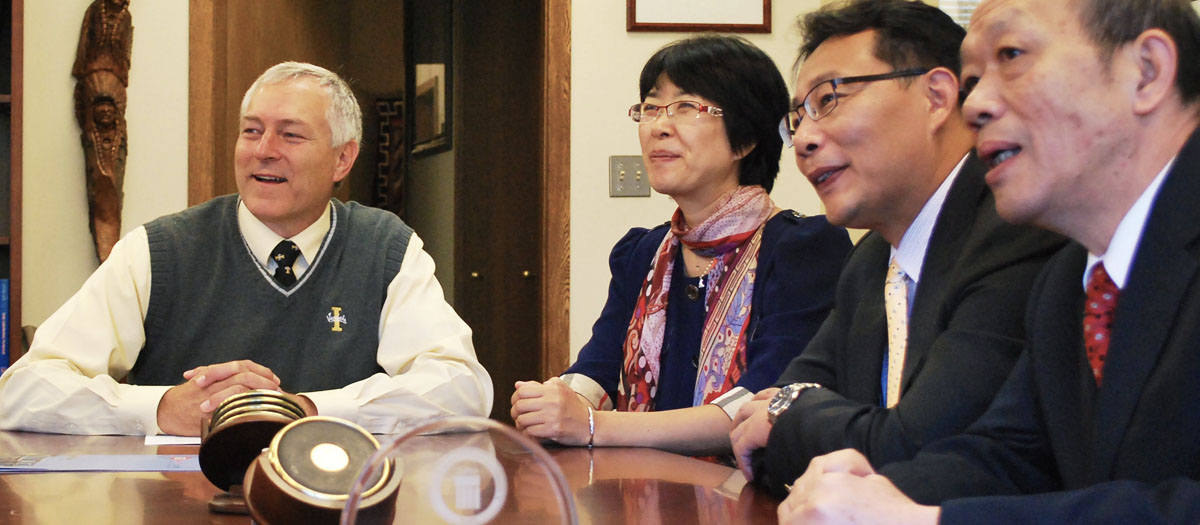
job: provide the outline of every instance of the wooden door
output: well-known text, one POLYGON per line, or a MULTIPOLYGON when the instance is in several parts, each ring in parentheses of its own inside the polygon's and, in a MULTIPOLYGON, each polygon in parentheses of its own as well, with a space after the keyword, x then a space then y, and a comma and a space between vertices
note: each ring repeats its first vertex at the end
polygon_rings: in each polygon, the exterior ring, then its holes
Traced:
POLYGON ((509 422, 509 403, 515 380, 543 379, 562 370, 566 362, 565 314, 565 238, 554 234, 567 229, 563 210, 568 196, 564 188, 548 181, 547 173, 556 169, 566 170, 566 161, 547 159, 549 150, 562 157, 566 138, 558 134, 548 146, 546 134, 566 125, 559 121, 554 129, 546 129, 547 115, 560 110, 547 101, 555 97, 546 86, 563 72, 548 55, 548 35, 562 29, 548 18, 563 16, 563 11, 525 0, 501 0, 485 2, 462 2, 458 79, 462 81, 457 109, 462 127, 456 134, 456 307, 473 330, 475 345, 483 365, 490 371, 495 389, 494 418, 509 422), (542 333, 547 317, 563 316, 563 336, 542 333), (544 296, 545 289, 562 286, 562 298, 544 296))

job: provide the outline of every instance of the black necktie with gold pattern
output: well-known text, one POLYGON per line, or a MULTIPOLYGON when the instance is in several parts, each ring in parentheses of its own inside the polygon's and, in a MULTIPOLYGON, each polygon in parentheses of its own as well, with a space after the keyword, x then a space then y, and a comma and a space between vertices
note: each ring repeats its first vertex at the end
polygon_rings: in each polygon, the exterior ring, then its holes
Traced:
POLYGON ((274 273, 274 278, 283 288, 289 288, 296 283, 297 279, 292 267, 300 252, 296 244, 288 240, 283 240, 276 246, 271 254, 271 258, 277 263, 277 267, 274 273))

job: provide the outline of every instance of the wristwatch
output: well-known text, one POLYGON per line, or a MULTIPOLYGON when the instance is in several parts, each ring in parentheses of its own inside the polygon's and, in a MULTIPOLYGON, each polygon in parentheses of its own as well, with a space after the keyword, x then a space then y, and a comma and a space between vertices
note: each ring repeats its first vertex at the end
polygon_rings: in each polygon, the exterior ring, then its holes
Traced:
POLYGON ((801 393, 810 388, 824 388, 819 383, 792 383, 781 388, 771 400, 768 405, 767 412, 767 418, 769 423, 773 425, 778 417, 789 408, 793 401, 798 398, 801 393))

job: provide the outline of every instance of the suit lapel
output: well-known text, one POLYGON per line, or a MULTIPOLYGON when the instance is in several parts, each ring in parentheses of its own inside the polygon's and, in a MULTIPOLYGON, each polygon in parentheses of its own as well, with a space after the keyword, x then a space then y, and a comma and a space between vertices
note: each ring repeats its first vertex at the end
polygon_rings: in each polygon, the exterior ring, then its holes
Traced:
POLYGON ((846 365, 842 368, 847 375, 843 384, 848 397, 878 404, 882 394, 882 362, 887 344, 886 335, 886 317, 883 292, 890 247, 877 233, 871 233, 863 242, 862 249, 870 249, 863 266, 865 270, 861 282, 861 292, 852 295, 861 299, 854 313, 846 340, 846 365))
POLYGON ((1105 365, 1103 386, 1098 390, 1094 434, 1096 438, 1094 473, 1095 479, 1108 479, 1121 441, 1144 388, 1158 360, 1176 317, 1184 293, 1200 265, 1186 248, 1200 236, 1200 216, 1194 203, 1195 196, 1200 194, 1200 134, 1194 134, 1177 158, 1173 168, 1162 185, 1149 215, 1131 267, 1130 275, 1118 301, 1110 345, 1105 365))
POLYGON ((983 165, 972 152, 949 190, 932 232, 921 272, 921 279, 914 300, 908 325, 909 330, 905 361, 901 384, 901 393, 905 390, 923 365, 929 350, 941 329, 939 320, 940 310, 945 301, 945 295, 951 287, 945 279, 954 274, 953 267, 958 261, 965 241, 972 227, 986 188, 983 165))
POLYGON ((1031 354, 1033 367, 1046 411, 1045 420, 1064 423, 1055 426, 1051 438, 1055 446, 1059 472, 1064 476, 1064 486, 1080 486, 1090 467, 1091 432, 1091 402, 1095 385, 1082 345, 1082 316, 1084 297, 1080 274, 1086 263, 1087 251, 1081 246, 1073 242, 1055 257, 1055 262, 1047 266, 1043 277, 1047 285, 1029 305, 1027 316, 1030 334, 1037 334, 1037 348, 1046 350, 1031 354))

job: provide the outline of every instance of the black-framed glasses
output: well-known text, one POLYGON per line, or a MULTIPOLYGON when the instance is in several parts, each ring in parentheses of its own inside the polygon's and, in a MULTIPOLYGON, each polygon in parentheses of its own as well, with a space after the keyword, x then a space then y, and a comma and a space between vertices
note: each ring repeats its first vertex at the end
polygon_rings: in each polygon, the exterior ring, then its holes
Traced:
POLYGON ((791 145, 791 139, 805 114, 813 121, 819 120, 832 112, 836 107, 841 96, 837 91, 839 87, 848 84, 870 82, 922 75, 928 72, 930 68, 912 68, 880 74, 859 76, 841 77, 824 81, 811 88, 802 101, 794 107, 789 110, 780 123, 779 129, 781 137, 786 144, 791 145), (800 114, 803 108, 804 115, 800 114))
POLYGON ((668 118, 673 119, 677 116, 683 118, 699 118, 702 113, 717 117, 723 116, 723 110, 715 106, 705 105, 695 101, 681 100, 662 105, 647 103, 641 103, 632 105, 627 113, 634 121, 640 123, 649 123, 655 120, 664 110, 668 118))

